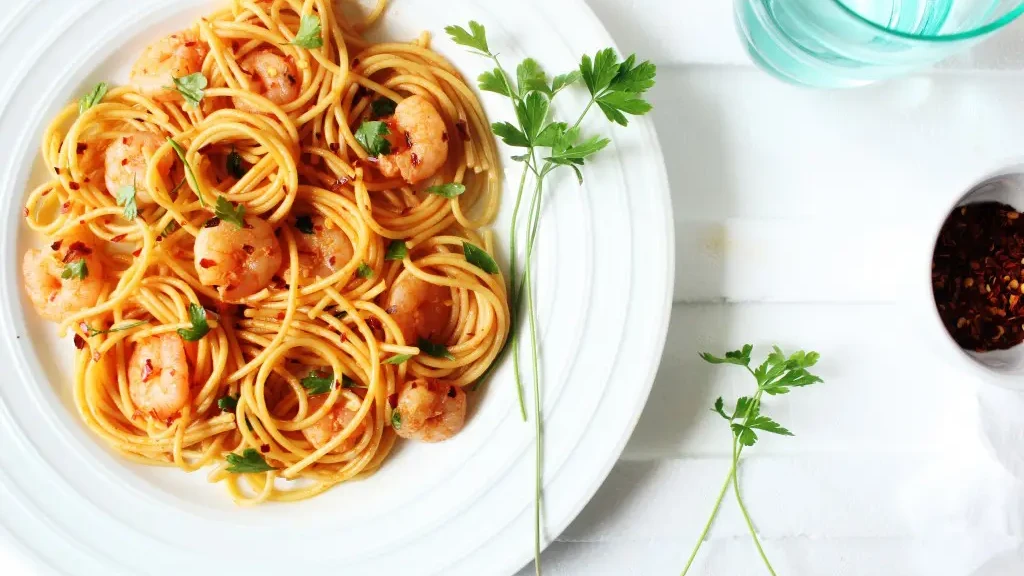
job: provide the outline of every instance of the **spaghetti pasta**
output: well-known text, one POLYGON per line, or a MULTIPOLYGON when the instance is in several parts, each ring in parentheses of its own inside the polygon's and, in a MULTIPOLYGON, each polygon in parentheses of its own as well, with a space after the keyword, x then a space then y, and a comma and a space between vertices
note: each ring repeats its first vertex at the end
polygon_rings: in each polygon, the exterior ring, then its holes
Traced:
POLYGON ((54 176, 27 194, 25 223, 51 244, 26 253, 23 268, 26 291, 39 313, 75 339, 74 396, 81 419, 110 447, 133 461, 194 471, 211 465, 210 481, 224 481, 239 504, 308 499, 342 481, 370 475, 380 467, 399 436, 431 442, 446 439, 463 428, 467 391, 498 357, 511 326, 504 279, 469 254, 494 253, 489 234, 480 230, 496 217, 501 189, 496 151, 482 106, 457 71, 431 48, 427 34, 410 43, 371 44, 360 35, 384 13, 385 0, 362 22, 347 22, 329 0, 236 0, 188 28, 152 43, 133 68, 130 82, 63 108, 42 136, 42 160, 54 176), (364 140, 375 129, 377 150, 364 140))

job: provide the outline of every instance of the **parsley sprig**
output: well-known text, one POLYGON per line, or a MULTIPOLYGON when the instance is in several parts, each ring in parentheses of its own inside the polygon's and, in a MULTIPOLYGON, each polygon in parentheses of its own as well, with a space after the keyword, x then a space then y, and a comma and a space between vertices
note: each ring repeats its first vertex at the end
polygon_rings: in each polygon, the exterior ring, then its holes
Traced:
POLYGON ((758 432, 762 432, 793 437, 793 433, 768 416, 761 412, 761 398, 766 393, 772 396, 787 394, 795 388, 804 387, 823 381, 808 371, 820 358, 819 353, 799 351, 787 356, 777 345, 764 362, 754 369, 750 368, 752 345, 748 344, 738 350, 727 352, 722 358, 706 353, 699 354, 702 359, 712 364, 731 364, 744 367, 756 379, 756 392, 752 395, 738 398, 731 413, 727 412, 722 397, 717 398, 712 410, 728 422, 733 435, 731 468, 719 493, 712 512, 681 575, 687 574, 718 512, 728 488, 731 484, 738 503, 756 547, 770 574, 774 576, 775 572, 763 550, 743 500, 738 479, 738 465, 743 449, 754 445, 759 439, 758 432))
MULTIPOLYGON (((586 161, 606 147, 611 141, 598 135, 585 136, 580 126, 595 104, 613 123, 628 125, 628 115, 643 115, 652 109, 642 95, 653 86, 656 69, 650 62, 637 62, 635 55, 620 61, 612 48, 602 50, 592 57, 583 56, 577 68, 550 79, 537 61, 527 57, 517 67, 514 81, 489 45, 484 26, 472 20, 467 27, 449 26, 445 30, 453 41, 490 60, 495 67, 478 77, 478 88, 508 97, 511 102, 516 122, 498 122, 491 125, 493 133, 510 146, 523 149, 512 159, 524 164, 514 205, 510 231, 510 288, 512 293, 511 312, 514 327, 524 295, 530 335, 537 461, 534 515, 535 532, 534 543, 536 572, 540 575, 540 527, 542 472, 542 432, 536 320, 533 299, 532 256, 538 230, 544 179, 553 171, 562 166, 572 169, 581 185, 583 180, 582 168, 586 161), (563 90, 581 81, 585 82, 591 96, 585 108, 572 125, 550 119, 552 101, 563 90), (532 174, 534 178, 534 190, 526 215, 526 248, 521 281, 519 277, 517 242, 519 235, 519 215, 528 178, 532 174)), ((509 340, 513 356, 513 367, 521 415, 525 422, 527 416, 519 363, 519 340, 513 327, 509 340)), ((477 253, 470 249, 465 252, 468 259, 477 253)))

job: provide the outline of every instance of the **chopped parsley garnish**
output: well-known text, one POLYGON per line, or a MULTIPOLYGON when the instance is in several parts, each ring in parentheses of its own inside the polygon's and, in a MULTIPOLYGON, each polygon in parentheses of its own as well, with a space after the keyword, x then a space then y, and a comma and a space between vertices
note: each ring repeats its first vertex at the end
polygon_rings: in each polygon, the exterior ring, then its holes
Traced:
POLYGON ((301 215, 296 218, 295 226, 301 233, 305 234, 310 235, 314 233, 314 224, 310 215, 301 215))
POLYGON ((241 456, 233 453, 226 456, 226 460, 228 463, 227 471, 231 473, 258 473, 277 469, 268 464, 262 455, 255 448, 248 448, 243 451, 241 456))
POLYGON ((457 197, 464 193, 466 188, 462 183, 448 183, 447 184, 437 185, 426 188, 427 192, 441 196, 445 198, 452 199, 457 197))
POLYGON ((231 395, 227 395, 222 397, 217 400, 217 405, 222 411, 229 412, 233 412, 236 410, 239 398, 236 396, 231 395))
POLYGON ((358 143, 362 146, 369 156, 375 157, 390 154, 391 150, 391 145, 386 136, 390 134, 390 130, 384 122, 376 121, 371 121, 367 122, 363 122, 357 130, 354 136, 358 143))
POLYGON ((116 196, 116 201, 119 206, 123 206, 123 215, 127 220, 131 221, 136 219, 138 215, 138 210, 136 200, 137 189, 134 181, 133 184, 120 187, 117 191, 116 196))
POLYGON ((441 344, 436 344, 423 338, 419 338, 418 347, 421 351, 429 356, 436 358, 442 358, 450 360, 454 360, 454 356, 450 352, 447 347, 441 344))
POLYGON ((374 273, 373 269, 364 262, 361 262, 358 268, 357 275, 361 278, 365 279, 373 277, 374 273))
POLYGON ((221 220, 227 222, 234 224, 240 229, 245 226, 244 218, 245 210, 244 204, 236 206, 222 196, 218 196, 215 208, 215 216, 221 220))
POLYGON ((244 177, 248 170, 243 163, 243 158, 233 147, 226 159, 226 169, 229 175, 237 179, 244 177))
POLYGON ((333 372, 323 376, 318 371, 310 371, 308 376, 300 380, 301 385, 307 390, 310 395, 316 395, 329 393, 334 386, 335 380, 333 372))
POLYGON ((291 44, 304 48, 309 49, 321 48, 323 46, 322 29, 320 18, 315 15, 301 15, 300 24, 296 37, 291 44))
POLYGON ((371 103, 371 111, 374 118, 388 117, 394 114, 396 107, 396 103, 388 98, 382 97, 375 100, 371 103))
POLYGON ((408 249, 404 240, 392 240, 389 244, 386 250, 385 259, 390 261, 397 260, 402 260, 408 255, 408 249))
POLYGON ((180 328, 176 331, 184 340, 192 342, 197 341, 204 337, 210 330, 207 320, 206 310, 197 303, 190 303, 188 312, 191 328, 180 328))
POLYGON ((88 93, 82 96, 79 100, 79 113, 81 114, 90 108, 102 101, 108 90, 108 85, 104 82, 100 82, 88 93))
POLYGON ((204 96, 204 91, 208 84, 206 77, 200 71, 186 76, 178 78, 173 78, 174 87, 177 92, 182 95, 186 102, 193 107, 198 107, 204 96))
POLYGON ((61 275, 61 279, 79 279, 77 280, 85 279, 88 275, 88 269, 84 259, 78 259, 65 265, 61 275))
POLYGON ((463 242, 464 254, 467 261, 490 274, 497 274, 501 271, 498 266, 491 256, 484 250, 468 242, 463 242))
POLYGON ((385 364, 395 365, 399 365, 406 362, 414 356, 411 354, 398 354, 389 358, 384 361, 385 364))

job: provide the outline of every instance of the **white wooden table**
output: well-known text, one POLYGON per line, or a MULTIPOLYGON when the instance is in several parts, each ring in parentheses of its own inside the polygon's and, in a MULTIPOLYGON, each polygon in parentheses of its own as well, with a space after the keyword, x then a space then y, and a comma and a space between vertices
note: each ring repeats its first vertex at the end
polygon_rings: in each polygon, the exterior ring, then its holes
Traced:
MULTIPOLYGON (((664 360, 648 406, 621 460, 589 506, 544 554, 547 575, 678 575, 727 472, 730 432, 709 410, 715 397, 734 398, 749 390, 749 378, 739 369, 706 366, 695 355, 701 350, 721 352, 751 341, 760 355, 773 342, 787 348, 810 347, 822 353, 819 371, 827 383, 766 403, 765 409, 797 434, 796 438, 765 438, 745 456, 741 477, 749 508, 779 574, 794 576, 965 576, 999 553, 1021 546, 1024 535, 1024 488, 988 456, 977 434, 976 382, 945 359, 919 309, 927 273, 927 246, 941 213, 960 191, 964 175, 985 173, 1003 157, 1024 157, 1024 74, 1024 27, 1017 26, 1002 37, 930 75, 849 92, 815 92, 788 87, 751 68, 734 34, 730 0, 589 0, 621 47, 659 64, 654 113, 671 180, 677 232, 676 302, 664 360)), ((691 572, 698 575, 741 576, 765 574, 731 496, 691 572)), ((0 547, 0 574, 28 574, 28 569, 11 550, 0 547)))
MULTIPOLYGON (((636 52, 659 65, 654 114, 672 186, 677 242, 675 306, 664 359, 648 405, 621 459, 588 507, 543 555, 548 575, 677 575, 685 563, 729 467, 730 431, 709 409, 718 395, 733 399, 751 389, 751 377, 741 370, 705 365, 696 355, 701 349, 721 353, 750 341, 757 356, 775 342, 787 349, 814 348, 823 355, 818 370, 827 383, 765 402, 765 410, 797 434, 795 438, 765 438, 745 455, 741 478, 747 504, 777 573, 792 576, 965 576, 1002 552, 1021 546, 1024 535, 1024 487, 991 459, 978 435, 975 378, 950 361, 927 318, 929 248, 943 216, 967 181, 1024 152, 1024 22, 932 74, 853 91, 833 92, 803 90, 782 84, 751 67, 734 32, 731 1, 588 0, 624 52, 636 52)), ((690 574, 732 576, 766 574, 731 494, 690 574)), ((993 574, 1024 574, 1020 564, 999 570, 993 574)))

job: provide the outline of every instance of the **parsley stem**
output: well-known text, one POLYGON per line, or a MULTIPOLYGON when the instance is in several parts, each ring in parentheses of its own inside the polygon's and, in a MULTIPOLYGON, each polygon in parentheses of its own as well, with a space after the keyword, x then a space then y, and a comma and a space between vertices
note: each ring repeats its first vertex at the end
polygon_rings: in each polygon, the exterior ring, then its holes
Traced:
MULTIPOLYGON (((535 568, 537 576, 541 576, 541 513, 543 478, 543 429, 541 415, 542 406, 540 392, 538 349, 532 285, 532 266, 530 246, 528 246, 524 270, 532 355, 532 368, 534 403, 535 445, 535 475, 534 536, 535 568)), ((540 193, 542 181, 538 181, 537 190, 534 197, 535 202, 540 193)))
POLYGON ((735 474, 736 459, 734 459, 733 464, 718 495, 711 513, 694 547, 680 576, 685 576, 688 572, 712 525, 716 517, 722 502, 735 474))
MULTIPOLYGON (((762 547, 744 503, 741 494, 738 479, 738 473, 737 469, 739 457, 741 450, 739 448, 738 436, 734 435, 733 444, 733 449, 732 480, 736 499, 758 552, 765 564, 769 572, 773 576, 777 576, 762 547)), ((760 390, 755 398, 759 398, 760 390)))
POLYGON ((510 285, 513 292, 513 300, 510 309, 511 340, 512 346, 514 378, 520 411, 521 418, 525 422, 527 418, 522 380, 519 365, 519 343, 515 327, 519 309, 519 292, 517 288, 517 263, 518 257, 517 248, 517 222, 528 173, 528 168, 524 167, 514 206, 510 229, 510 285))

